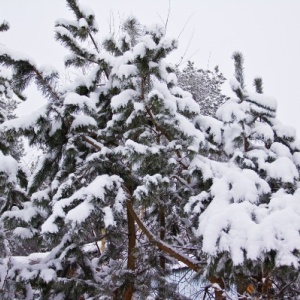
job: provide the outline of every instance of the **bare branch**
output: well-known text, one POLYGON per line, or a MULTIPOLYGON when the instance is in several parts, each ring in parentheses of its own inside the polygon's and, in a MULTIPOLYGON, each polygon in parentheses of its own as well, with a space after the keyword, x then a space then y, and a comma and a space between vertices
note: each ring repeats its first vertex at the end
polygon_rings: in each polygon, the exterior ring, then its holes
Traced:
POLYGON ((180 60, 176 65, 177 68, 180 64, 181 64, 183 60, 186 55, 189 48, 194 35, 195 28, 194 28, 188 43, 183 55, 180 60))
POLYGON ((188 58, 180 62, 180 64, 176 64, 175 66, 177 67, 181 64, 183 64, 188 61, 200 51, 202 49, 197 49, 195 52, 188 57, 186 57, 188 58))
POLYGON ((144 234, 146 235, 148 239, 160 249, 172 257, 183 263, 191 269, 197 272, 200 270, 200 266, 201 262, 195 260, 185 255, 174 249, 169 245, 162 241, 154 235, 148 230, 146 226, 143 222, 137 215, 134 210, 130 201, 127 201, 126 204, 128 211, 144 234))
POLYGON ((165 24, 165 34, 167 32, 167 28, 168 24, 171 11, 171 0, 169 0, 169 4, 168 9, 167 18, 165 24))
POLYGON ((165 33, 167 32, 167 28, 168 24, 171 11, 171 0, 169 0, 168 11, 166 21, 164 21, 160 14, 157 12, 156 12, 161 21, 165 28, 165 33))
POLYGON ((102 149, 100 144, 96 141, 90 137, 86 136, 83 135, 82 137, 85 141, 86 142, 91 145, 95 148, 100 151, 102 149))
POLYGON ((184 25, 177 38, 178 39, 179 39, 181 35, 184 31, 190 20, 193 16, 195 13, 194 13, 190 15, 184 25))

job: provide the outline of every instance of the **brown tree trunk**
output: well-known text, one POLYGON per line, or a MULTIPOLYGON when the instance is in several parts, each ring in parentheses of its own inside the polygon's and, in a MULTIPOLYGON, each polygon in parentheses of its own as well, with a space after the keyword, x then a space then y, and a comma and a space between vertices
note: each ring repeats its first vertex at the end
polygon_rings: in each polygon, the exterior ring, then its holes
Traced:
POLYGON ((125 288, 124 296, 124 300, 131 300, 133 295, 134 289, 134 283, 133 279, 135 270, 135 248, 136 244, 135 225, 135 221, 131 214, 130 214, 128 206, 132 204, 128 200, 127 205, 127 212, 128 232, 128 252, 127 269, 132 272, 130 279, 126 285, 125 288))
POLYGON ((105 237, 106 233, 105 228, 102 228, 101 231, 101 235, 104 236, 101 240, 101 253, 103 254, 105 252, 106 244, 106 239, 105 237))
POLYGON ((264 299, 272 300, 273 298, 273 296, 269 294, 272 288, 272 282, 270 279, 270 275, 268 274, 264 274, 260 273, 257 277, 255 277, 258 283, 258 286, 257 291, 264 297, 265 297, 264 299))
POLYGON ((215 300, 226 300, 226 297, 223 296, 223 290, 225 289, 225 285, 223 279, 218 277, 211 276, 210 278, 209 276, 209 279, 211 283, 215 283, 218 284, 218 285, 221 289, 222 290, 215 288, 215 300))
MULTIPOLYGON (((165 228, 166 224, 165 217, 165 209, 161 206, 160 205, 159 211, 159 215, 160 233, 160 240, 163 241, 164 241, 165 237, 165 228)), ((164 273, 165 269, 165 265, 166 263, 164 255, 162 254, 160 257, 160 265, 164 273)))
POLYGON ((130 214, 133 218, 139 227, 142 231, 153 244, 155 244, 158 248, 172 257, 183 263, 191 269, 197 272, 200 270, 200 262, 197 261, 181 253, 165 243, 158 238, 149 231, 146 226, 142 221, 137 215, 134 210, 131 203, 128 200, 127 205, 127 212, 129 211, 130 214))

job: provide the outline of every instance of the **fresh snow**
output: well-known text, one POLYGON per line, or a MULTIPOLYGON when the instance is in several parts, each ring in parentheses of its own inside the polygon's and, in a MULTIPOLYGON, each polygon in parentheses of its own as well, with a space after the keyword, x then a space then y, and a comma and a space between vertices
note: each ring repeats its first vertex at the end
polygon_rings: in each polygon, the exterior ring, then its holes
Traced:
POLYGON ((270 109, 272 111, 276 112, 277 108, 277 100, 269 96, 267 96, 263 94, 253 93, 247 92, 247 101, 252 103, 256 105, 261 107, 270 109))
POLYGON ((33 128, 35 127, 37 120, 41 117, 45 117, 47 110, 47 105, 45 105, 41 107, 41 108, 34 112, 29 115, 24 116, 16 118, 16 119, 9 120, 5 122, 0 125, 0 131, 4 131, 13 130, 17 131, 22 130, 33 128))
POLYGON ((3 173, 7 176, 7 181, 12 183, 16 183, 17 181, 18 164, 16 160, 12 157, 3 155, 2 151, 0 151, 0 173, 4 172, 3 173))
POLYGON ((266 163, 266 169, 268 176, 275 179, 280 180, 283 182, 288 183, 294 183, 295 179, 299 179, 299 175, 298 171, 296 167, 291 160, 287 157, 279 157, 279 158, 275 160, 276 161, 270 163, 266 163))
POLYGON ((296 129, 291 126, 278 124, 273 126, 273 130, 274 130, 277 136, 284 139, 285 138, 294 140, 296 136, 296 129))
POLYGON ((105 227, 109 227, 111 224, 111 226, 115 226, 116 224, 114 220, 113 213, 111 207, 107 206, 103 208, 104 217, 104 221, 105 227))
POLYGON ((41 270, 40 274, 41 278, 45 281, 43 282, 49 283, 50 281, 54 281, 56 279, 57 275, 56 276, 56 271, 52 269, 45 269, 41 270))
MULTIPOLYGON (((110 190, 114 188, 117 192, 121 187, 122 179, 116 175, 110 176, 106 175, 102 175, 97 177, 86 187, 84 187, 75 192, 71 197, 62 199, 54 203, 53 208, 53 212, 50 216, 45 222, 42 226, 42 232, 50 232, 54 233, 58 231, 58 227, 55 223, 56 218, 59 217, 65 218, 72 223, 80 223, 84 221, 88 218, 90 214, 95 208, 95 200, 100 201, 104 203, 106 202, 106 189, 110 190), (68 207, 72 205, 76 200, 81 200, 81 203, 77 205, 66 214, 64 210, 68 207)), ((107 210, 106 211, 108 218, 111 216, 107 210)), ((117 206, 119 210, 120 201, 119 199, 117 206)), ((112 224, 112 221, 107 223, 112 224)), ((120 197, 118 193, 118 200, 120 197)))
POLYGON ((29 63, 30 64, 35 67, 36 65, 36 64, 33 58, 20 52, 10 49, 7 47, 1 44, 0 45, 0 55, 7 55, 13 59, 13 60, 18 61, 25 61, 29 63))
POLYGON ((97 123, 95 119, 89 116, 83 115, 75 115, 74 118, 73 123, 72 121, 71 129, 75 129, 79 127, 88 126, 92 126, 96 127, 97 125, 97 123))
POLYGON ((91 109, 95 109, 95 104, 94 100, 88 97, 79 95, 78 94, 73 92, 70 92, 65 95, 64 104, 67 105, 71 105, 78 106, 78 108, 82 109, 86 106, 91 109))
POLYGON ((134 98, 138 95, 136 91, 128 89, 113 97, 111 101, 111 106, 113 110, 117 110, 127 105, 128 105, 129 102, 133 102, 134 98))

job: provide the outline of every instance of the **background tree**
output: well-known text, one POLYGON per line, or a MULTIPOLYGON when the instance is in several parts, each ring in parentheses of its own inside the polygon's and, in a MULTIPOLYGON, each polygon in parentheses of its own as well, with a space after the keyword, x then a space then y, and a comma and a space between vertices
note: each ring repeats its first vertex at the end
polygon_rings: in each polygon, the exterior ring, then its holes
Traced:
MULTIPOLYGON (((8 277, 8 270, 13 264, 11 256, 21 252, 22 247, 21 243, 16 243, 12 236, 12 232, 5 228, 3 222, 3 214, 14 207, 24 208, 24 203, 27 199, 26 191, 27 179, 27 173, 24 168, 20 163, 20 158, 23 153, 22 143, 12 135, 1 133, 0 136, 0 295, 2 299, 11 299, 15 293, 14 282, 8 277)), ((12 80, 8 70, 0 69, 0 125, 6 121, 14 118, 13 111, 16 106, 16 100, 13 98, 16 94, 13 89, 12 84, 12 80)), ((9 29, 8 23, 4 21, 0 26, 0 33, 9 29)), ((17 93, 22 99, 24 98, 18 93, 17 93)))
POLYGON ((233 283, 237 285, 238 296, 245 300, 250 293, 252 297, 266 297, 271 300, 281 291, 276 284, 276 274, 288 270, 291 275, 298 267, 298 247, 295 240, 298 230, 298 221, 299 217, 295 210, 299 203, 297 183, 299 179, 299 149, 294 130, 287 126, 282 125, 276 118, 277 104, 275 100, 262 94, 261 82, 255 88, 261 93, 251 93, 245 89, 243 69, 243 57, 241 53, 234 53, 233 57, 235 64, 235 79, 231 81, 232 87, 238 98, 232 98, 219 108, 216 115, 223 123, 222 127, 224 142, 224 149, 228 163, 217 163, 211 166, 211 171, 213 183, 207 196, 195 202, 194 199, 187 207, 190 211, 197 202, 199 208, 195 211, 200 212, 196 234, 202 237, 203 245, 202 250, 208 254, 207 277, 218 277, 221 288, 225 290, 233 283))
POLYGON ((182 71, 177 68, 176 72, 178 79, 178 84, 182 89, 191 93, 193 98, 199 105, 201 110, 201 114, 208 116, 214 116, 216 111, 228 98, 228 97, 222 94, 221 87, 226 80, 222 73, 220 73, 217 65, 213 71, 208 70, 198 69, 195 67, 194 62, 188 61, 187 65, 182 71))

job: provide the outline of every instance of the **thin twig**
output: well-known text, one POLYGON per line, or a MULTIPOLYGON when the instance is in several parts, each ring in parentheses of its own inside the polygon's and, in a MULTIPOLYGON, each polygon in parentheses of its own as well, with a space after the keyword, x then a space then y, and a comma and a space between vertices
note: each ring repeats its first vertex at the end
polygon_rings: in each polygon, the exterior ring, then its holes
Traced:
POLYGON ((167 17, 165 24, 165 35, 167 31, 167 28, 168 24, 171 11, 171 0, 169 0, 168 12, 167 17))
POLYGON ((182 62, 185 57, 187 52, 189 48, 194 35, 195 27, 192 32, 191 36, 188 43, 183 55, 180 60, 179 63, 176 64, 176 67, 178 67, 182 62))
MULTIPOLYGON (((180 62, 180 64, 183 64, 188 61, 201 50, 200 48, 198 49, 186 59, 180 62)), ((176 65, 177 68, 179 65, 176 65)))
POLYGON ((190 15, 184 25, 177 38, 178 39, 179 39, 181 35, 184 31, 187 25, 192 17, 195 13, 194 13, 190 15))

